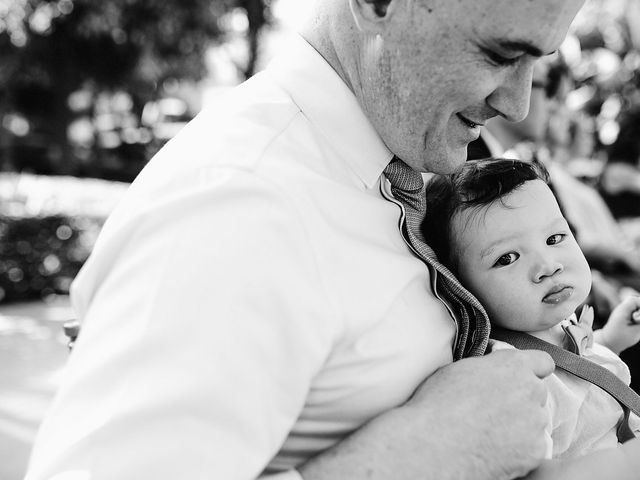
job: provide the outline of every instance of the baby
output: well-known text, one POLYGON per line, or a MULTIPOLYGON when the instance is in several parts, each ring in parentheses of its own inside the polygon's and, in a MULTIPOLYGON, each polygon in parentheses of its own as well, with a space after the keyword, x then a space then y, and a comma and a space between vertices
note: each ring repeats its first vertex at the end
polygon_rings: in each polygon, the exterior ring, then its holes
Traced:
MULTIPOLYGON (((485 306, 493 325, 524 332, 556 345, 565 347, 610 370, 628 385, 630 381, 629 370, 616 354, 640 341, 640 297, 628 297, 614 310, 605 326, 593 334, 591 330, 592 311, 584 307, 578 320, 574 313, 587 297, 591 283, 590 269, 548 185, 548 174, 542 164, 502 159, 491 159, 468 162, 454 175, 433 177, 427 185, 427 213, 422 226, 422 233, 439 258, 485 306)), ((616 400, 597 386, 557 369, 546 381, 550 393, 548 403, 551 419, 552 456, 566 458, 617 445, 616 430, 624 412, 616 400)), ((640 432, 640 419, 632 414, 629 425, 634 433, 640 432)), ((492 348, 512 348, 496 341, 492 348)))

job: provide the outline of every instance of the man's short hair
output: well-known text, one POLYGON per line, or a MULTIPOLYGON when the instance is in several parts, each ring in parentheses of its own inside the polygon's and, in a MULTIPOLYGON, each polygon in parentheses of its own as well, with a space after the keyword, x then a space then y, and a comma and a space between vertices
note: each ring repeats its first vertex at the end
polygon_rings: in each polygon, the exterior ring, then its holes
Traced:
POLYGON ((426 184, 426 200, 427 204, 426 215, 421 226, 422 233, 428 245, 434 250, 440 261, 450 269, 454 274, 458 273, 457 256, 453 242, 452 219, 458 213, 469 209, 480 210, 502 199, 527 181, 541 180, 549 184, 549 174, 545 167, 537 160, 529 162, 500 158, 490 158, 466 162, 457 172, 449 175, 435 175, 426 184))

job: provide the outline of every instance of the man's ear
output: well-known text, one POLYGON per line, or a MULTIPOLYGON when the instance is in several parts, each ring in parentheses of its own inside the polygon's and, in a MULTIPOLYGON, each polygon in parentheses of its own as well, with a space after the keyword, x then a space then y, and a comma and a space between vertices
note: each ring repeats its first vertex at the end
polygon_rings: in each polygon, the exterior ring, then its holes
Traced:
POLYGON ((389 5, 391 2, 391 0, 363 0, 363 3, 368 4, 372 6, 375 14, 379 17, 385 17, 387 13, 389 5))
POLYGON ((399 0, 349 0, 349 5, 356 24, 361 31, 371 33, 377 33, 381 24, 385 22, 393 12, 393 8, 399 0))

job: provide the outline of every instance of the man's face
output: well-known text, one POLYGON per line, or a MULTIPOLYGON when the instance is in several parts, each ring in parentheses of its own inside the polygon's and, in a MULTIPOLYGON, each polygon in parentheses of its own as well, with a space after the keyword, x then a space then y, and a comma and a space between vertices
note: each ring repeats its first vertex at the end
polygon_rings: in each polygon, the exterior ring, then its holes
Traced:
POLYGON ((501 200, 479 210, 469 209, 456 214, 452 221, 458 270, 461 281, 476 295, 486 308, 493 323, 509 329, 534 333, 551 328, 570 315, 585 300, 591 285, 590 269, 565 220, 549 187, 540 180, 526 182, 501 200))
POLYGON ((559 47, 573 18, 584 0, 392 0, 386 17, 380 25, 380 35, 373 38, 363 50, 359 75, 361 83, 358 95, 369 117, 389 148, 415 169, 448 174, 466 160, 466 145, 479 136, 481 126, 491 117, 501 115, 513 121, 522 120, 527 114, 534 61, 540 56, 551 53, 559 47))
MULTIPOLYGON (((498 117, 488 122, 488 128, 490 132, 494 128, 500 131, 504 131, 509 132, 510 136, 516 141, 531 141, 536 142, 544 140, 549 123, 552 110, 558 108, 557 94, 552 98, 548 98, 546 90, 546 86, 548 82, 549 66, 545 60, 551 57, 547 58, 537 62, 533 71, 532 88, 530 97, 529 110, 528 114, 524 120, 516 122, 511 122, 502 117, 498 117)), ((508 149, 514 145, 502 145, 508 149)))

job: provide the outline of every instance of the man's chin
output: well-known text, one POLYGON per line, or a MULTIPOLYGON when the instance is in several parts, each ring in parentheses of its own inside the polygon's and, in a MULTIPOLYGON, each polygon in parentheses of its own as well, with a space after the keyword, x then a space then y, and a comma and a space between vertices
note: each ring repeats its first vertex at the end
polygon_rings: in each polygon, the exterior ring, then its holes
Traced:
POLYGON ((459 169, 466 161, 467 157, 467 148, 465 144, 465 147, 453 149, 447 149, 435 158, 433 154, 429 155, 425 162, 427 172, 445 175, 453 173, 459 169))

